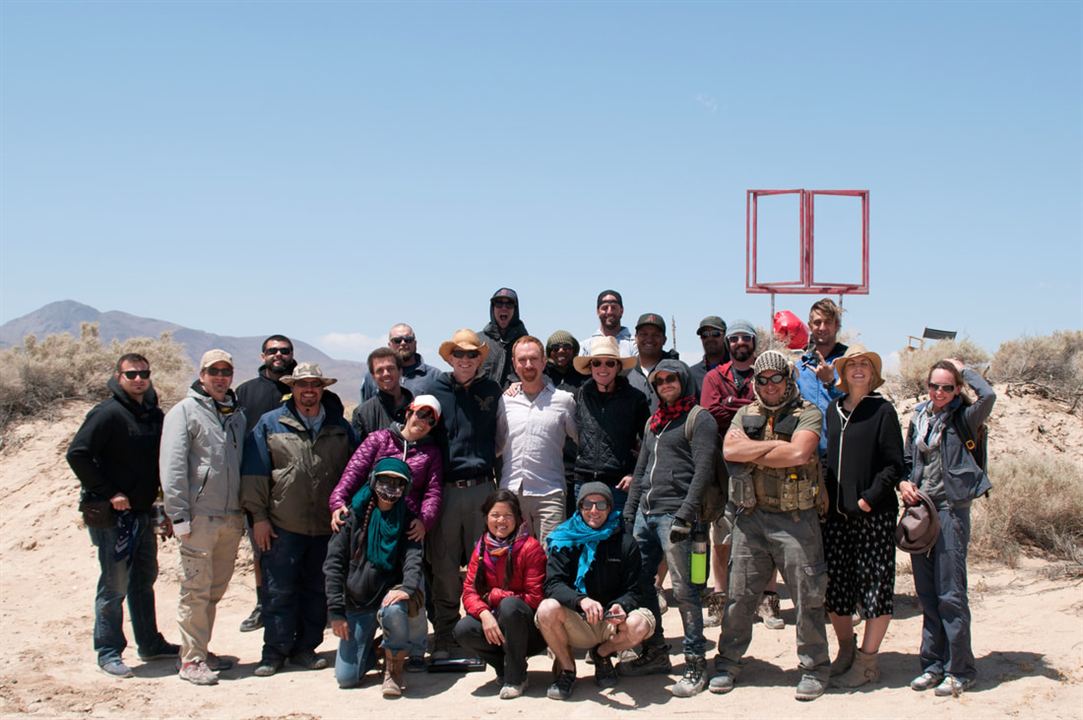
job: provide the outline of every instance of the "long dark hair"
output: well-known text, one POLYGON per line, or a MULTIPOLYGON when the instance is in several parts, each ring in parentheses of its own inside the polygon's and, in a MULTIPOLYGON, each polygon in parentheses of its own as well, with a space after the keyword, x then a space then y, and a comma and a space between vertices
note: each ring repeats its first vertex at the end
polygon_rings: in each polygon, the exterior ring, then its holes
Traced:
MULTIPOLYGON (((523 522, 520 503, 516 495, 507 489, 498 489, 490 494, 481 506, 481 512, 485 518, 497 503, 506 503, 511 509, 516 519, 515 528, 512 532, 513 536, 523 522)), ((475 589, 479 595, 485 595, 490 588, 484 572, 484 560, 487 547, 484 537, 488 530, 486 521, 486 527, 477 545, 478 560, 474 580, 475 589)), ((505 556, 504 589, 508 586, 513 571, 514 553, 509 550, 505 556)))
POLYGON ((516 518, 516 528, 523 522, 521 507, 517 496, 509 490, 503 489, 498 489, 491 493, 482 504, 481 508, 481 513, 486 517, 495 505, 502 502, 508 504, 511 508, 516 518))

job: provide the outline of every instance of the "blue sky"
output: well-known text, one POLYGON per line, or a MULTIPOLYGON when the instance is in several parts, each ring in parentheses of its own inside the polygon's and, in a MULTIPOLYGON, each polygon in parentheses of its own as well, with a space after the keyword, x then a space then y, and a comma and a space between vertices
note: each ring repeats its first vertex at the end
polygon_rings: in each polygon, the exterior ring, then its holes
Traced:
MULTIPOLYGON (((678 347, 690 361, 698 355, 695 325, 707 313, 767 323, 770 299, 744 293, 745 191, 751 188, 861 188, 871 193, 871 294, 847 297, 845 326, 886 356, 927 326, 959 330, 990 350, 1012 337, 1083 327, 1083 16, 1078 3, 433 3, 5 2, 0 3, 0 322, 65 297, 227 335, 285 333, 313 342, 337 357, 356 358, 376 345, 395 321, 411 322, 428 354, 456 328, 486 323, 488 298, 500 285, 518 289, 527 329, 543 337, 562 327, 582 338, 594 328, 594 296, 608 286, 624 292, 627 324, 647 310, 676 318, 678 347)), ((836 237, 821 239, 825 274, 855 277, 853 215, 839 206, 836 237)), ((781 276, 795 266, 784 201, 768 214, 767 264, 781 276)), ((813 296, 778 296, 777 305, 805 316, 813 296)))

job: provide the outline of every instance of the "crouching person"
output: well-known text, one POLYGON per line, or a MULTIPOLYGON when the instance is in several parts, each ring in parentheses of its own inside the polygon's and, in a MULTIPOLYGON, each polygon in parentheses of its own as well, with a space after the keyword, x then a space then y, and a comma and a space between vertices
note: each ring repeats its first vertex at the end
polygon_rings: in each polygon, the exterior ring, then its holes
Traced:
POLYGON ((336 680, 341 688, 358 687, 364 672, 376 665, 376 655, 372 645, 377 623, 382 629, 385 670, 382 690, 384 697, 399 697, 405 688, 404 665, 411 650, 425 645, 427 626, 422 590, 422 545, 407 536, 412 518, 407 509, 404 495, 412 481, 408 464, 396 458, 384 458, 376 463, 369 481, 353 497, 345 527, 331 538, 324 567, 328 608, 334 635, 340 639, 335 665, 336 680))
POLYGON ((481 509, 486 522, 486 530, 475 545, 464 582, 463 605, 467 615, 455 625, 454 637, 461 646, 474 652, 495 670, 501 684, 500 699, 511 699, 522 696, 527 684, 527 658, 545 649, 546 645, 534 622, 535 611, 542 600, 546 569, 546 557, 539 541, 531 535, 529 523, 524 523, 517 495, 507 490, 497 490, 487 498, 481 509))
POLYGON ((575 516, 556 527, 547 539, 549 553, 545 586, 546 599, 539 605, 536 623, 555 658, 553 683, 546 693, 550 699, 569 700, 576 677, 576 668, 571 648, 589 649, 595 668, 595 682, 600 687, 612 687, 618 682, 612 655, 639 644, 654 632, 654 615, 643 607, 645 594, 641 581, 642 564, 638 545, 630 535, 623 532, 620 512, 613 509, 613 492, 603 482, 588 482, 580 488, 575 516))

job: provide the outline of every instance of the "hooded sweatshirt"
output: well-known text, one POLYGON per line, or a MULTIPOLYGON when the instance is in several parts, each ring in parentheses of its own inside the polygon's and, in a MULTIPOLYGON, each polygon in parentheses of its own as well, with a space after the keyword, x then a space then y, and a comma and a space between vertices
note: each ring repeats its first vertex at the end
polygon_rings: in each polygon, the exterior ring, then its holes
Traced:
POLYGON ((502 389, 514 382, 511 352, 511 348, 515 341, 529 333, 520 318, 518 297, 514 290, 502 287, 498 292, 503 297, 514 301, 514 313, 507 327, 502 331, 495 319, 495 309, 490 299, 490 321, 478 335, 489 347, 489 352, 482 366, 481 372, 499 384, 502 389))

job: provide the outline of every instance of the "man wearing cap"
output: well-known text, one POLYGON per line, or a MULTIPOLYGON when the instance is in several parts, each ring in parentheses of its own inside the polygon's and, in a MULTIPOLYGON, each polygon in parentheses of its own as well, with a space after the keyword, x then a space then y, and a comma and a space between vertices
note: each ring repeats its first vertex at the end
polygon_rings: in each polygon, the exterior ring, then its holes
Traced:
POLYGON ((100 572, 94 606, 93 642, 99 668, 110 676, 126 678, 134 675, 121 656, 127 645, 123 627, 124 601, 127 596, 129 616, 141 661, 177 656, 180 647, 166 641, 159 631, 156 617, 154 587, 158 572, 156 535, 152 526, 152 511, 159 488, 158 456, 163 417, 150 377, 150 364, 144 356, 131 352, 120 357, 108 385, 111 397, 92 408, 71 443, 66 458, 81 484, 81 502, 99 502, 107 508, 101 523, 92 522, 89 511, 85 517, 90 538, 97 550, 100 572))
POLYGON ((703 360, 690 366, 690 373, 695 391, 695 396, 698 402, 701 395, 704 379, 709 371, 729 361, 730 357, 725 336, 727 328, 726 323, 719 316, 707 316, 701 321, 697 330, 704 351, 703 360))
POLYGON ((246 419, 230 387, 234 372, 233 358, 224 350, 212 349, 202 355, 198 377, 187 393, 164 417, 159 463, 165 510, 180 544, 182 574, 178 618, 182 641, 180 678, 198 685, 217 684, 218 674, 233 664, 208 652, 217 603, 223 597, 232 576, 237 549, 244 530, 240 500, 240 472, 246 419))
POLYGON ((657 313, 645 313, 639 317, 636 327, 635 339, 637 350, 637 363, 628 375, 630 383, 646 396, 651 413, 657 410, 660 402, 657 393, 647 380, 647 376, 662 359, 678 359, 678 354, 674 351, 665 351, 663 347, 666 341, 665 320, 657 313))
POLYGON ((624 309, 622 295, 614 290, 604 290, 598 295, 596 305, 599 322, 599 328, 586 339, 580 352, 583 355, 590 355, 593 340, 602 337, 612 337, 618 342, 620 356, 635 356, 638 352, 632 332, 625 326, 621 325, 624 309))
POLYGON ((485 519, 478 509, 493 489, 496 460, 496 425, 502 387, 479 370, 491 349, 473 331, 465 328, 456 331, 451 338, 440 345, 439 354, 452 368, 451 372, 438 372, 426 391, 437 399, 443 413, 437 429, 444 456, 443 509, 430 537, 428 549, 433 572, 432 590, 434 610, 434 659, 446 659, 454 648, 453 629, 458 620, 461 591, 460 569, 465 563, 474 544, 485 528, 485 519))
MULTIPOLYGON (((546 341, 546 354, 548 361, 544 372, 556 388, 576 394, 580 386, 587 380, 587 376, 577 371, 572 360, 579 355, 580 348, 577 339, 565 330, 557 330, 546 341)), ((570 517, 575 510, 575 479, 574 468, 578 445, 569 438, 565 443, 563 455, 565 479, 565 517, 570 517)))
POLYGON ((519 339, 512 347, 513 368, 520 381, 517 392, 504 394, 500 399, 500 410, 497 417, 497 450, 502 458, 500 487, 517 494, 523 519, 529 524, 531 534, 544 545, 546 536, 565 519, 565 488, 563 462, 563 451, 566 439, 578 443, 578 432, 575 420, 575 400, 570 392, 556 389, 544 373, 545 360, 541 340, 528 335, 519 339))
POLYGON ((756 401, 739 409, 725 437, 723 452, 731 471, 731 498, 738 509, 734 523, 729 592, 716 664, 717 675, 710 680, 710 691, 723 694, 732 690, 751 639, 752 625, 761 596, 776 567, 780 570, 794 598, 798 657, 802 676, 794 696, 806 702, 821 696, 827 687, 830 672, 824 606, 827 579, 818 512, 827 505, 816 450, 821 429, 821 414, 816 406, 803 400, 797 390, 795 369, 781 352, 767 350, 756 359, 754 370, 756 401))
POLYGON ((505 388, 514 380, 511 353, 511 346, 520 338, 529 334, 519 316, 519 303, 517 293, 509 288, 499 288, 490 299, 490 321, 481 332, 480 337, 489 349, 488 353, 482 364, 482 372, 505 388))
MULTIPOLYGON (((417 351, 417 340, 413 327, 404 323, 393 325, 389 332, 387 345, 400 359, 401 385, 415 395, 419 394, 438 370, 424 363, 421 355, 417 351)), ((363 380, 360 393, 362 404, 377 395, 379 388, 370 371, 363 380)))
POLYGON ((286 404, 263 415, 246 439, 242 473, 241 507, 253 517, 253 535, 261 553, 261 565, 266 584, 267 605, 263 608, 264 640, 261 660, 254 673, 262 677, 274 675, 288 659, 294 665, 308 669, 322 669, 327 663, 314 652, 322 641, 326 618, 323 569, 330 532, 329 496, 357 444, 356 436, 336 403, 329 408, 322 403, 325 388, 337 381, 324 376, 318 364, 300 363, 282 380, 293 392, 286 404))
POLYGON ((372 351, 367 358, 368 375, 365 379, 375 378, 377 393, 357 406, 354 411, 351 423, 360 443, 372 432, 390 427, 392 422, 403 422, 407 408, 415 395, 401 384, 402 373, 401 358, 392 348, 381 347, 372 351))
POLYGON ((546 597, 538 607, 535 622, 554 656, 554 681, 546 693, 550 699, 569 700, 576 678, 576 666, 572 649, 588 649, 594 664, 595 682, 601 688, 614 687, 619 679, 612 661, 613 656, 640 643, 655 631, 655 617, 644 606, 645 593, 641 580, 642 565, 638 546, 630 534, 623 532, 620 511, 614 507, 612 491, 603 483, 591 482, 581 487, 577 500, 578 512, 555 529, 548 539, 549 556, 544 587, 546 597))

